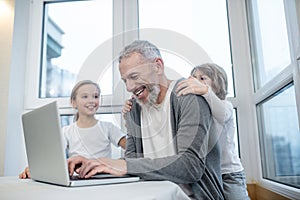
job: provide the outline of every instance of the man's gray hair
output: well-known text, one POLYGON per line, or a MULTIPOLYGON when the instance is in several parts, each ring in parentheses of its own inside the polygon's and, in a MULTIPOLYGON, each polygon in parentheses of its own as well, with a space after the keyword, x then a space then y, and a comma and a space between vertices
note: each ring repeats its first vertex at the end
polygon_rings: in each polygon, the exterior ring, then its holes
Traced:
POLYGON ((134 53, 138 53, 142 55, 145 59, 146 60, 153 60, 157 58, 161 58, 161 55, 159 50, 156 46, 149 42, 144 40, 135 40, 135 41, 125 47, 123 51, 120 53, 119 58, 119 64, 123 58, 127 58, 128 57, 134 53))

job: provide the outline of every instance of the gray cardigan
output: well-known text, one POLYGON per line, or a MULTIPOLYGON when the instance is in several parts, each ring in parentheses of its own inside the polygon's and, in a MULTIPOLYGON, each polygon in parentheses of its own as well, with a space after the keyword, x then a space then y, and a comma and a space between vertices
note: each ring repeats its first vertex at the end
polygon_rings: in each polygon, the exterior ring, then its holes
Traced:
POLYGON ((172 132, 176 151, 176 155, 156 159, 144 158, 143 153, 143 148, 141 136, 141 127, 140 115, 141 107, 134 100, 132 110, 125 115, 128 135, 126 147, 125 158, 127 165, 128 174, 136 175, 145 180, 168 180, 180 184, 189 184, 193 192, 196 199, 210 199, 215 200, 220 199, 224 199, 223 195, 222 182, 220 167, 220 151, 218 143, 218 138, 213 137, 218 134, 213 134, 214 128, 213 122, 209 106, 202 96, 194 95, 189 95, 177 97, 174 91, 178 82, 177 81, 170 98, 171 114, 170 112, 171 120, 172 132))

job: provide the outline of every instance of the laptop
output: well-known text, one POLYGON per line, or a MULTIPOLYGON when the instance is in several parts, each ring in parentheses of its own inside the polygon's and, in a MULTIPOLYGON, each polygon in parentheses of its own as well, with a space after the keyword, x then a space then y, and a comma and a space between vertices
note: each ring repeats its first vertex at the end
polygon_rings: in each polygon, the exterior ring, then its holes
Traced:
POLYGON ((139 177, 125 175, 121 177, 108 174, 98 174, 88 179, 83 179, 75 178, 73 181, 69 175, 66 155, 63 143, 63 137, 61 132, 60 119, 56 100, 43 106, 23 114, 22 115, 23 130, 27 155, 31 178, 36 181, 65 186, 79 186, 94 185, 109 184, 131 182, 138 181, 139 177))

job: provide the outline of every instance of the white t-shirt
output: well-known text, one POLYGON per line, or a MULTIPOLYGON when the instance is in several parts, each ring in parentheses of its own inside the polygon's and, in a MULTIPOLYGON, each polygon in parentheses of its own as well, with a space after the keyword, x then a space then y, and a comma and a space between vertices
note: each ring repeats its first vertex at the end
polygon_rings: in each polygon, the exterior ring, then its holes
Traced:
POLYGON ((120 129, 109 122, 98 121, 98 122, 95 126, 88 128, 79 128, 76 123, 66 126, 62 128, 62 132, 65 140, 65 146, 68 157, 79 155, 83 156, 89 159, 95 159, 100 157, 104 157, 111 158, 112 154, 111 144, 112 144, 118 147, 118 144, 121 138, 125 136, 125 135, 120 129))
POLYGON ((150 158, 157 158, 175 155, 175 149, 173 140, 171 123, 170 118, 170 95, 174 87, 175 81, 172 81, 170 84, 164 99, 162 103, 158 105, 148 106, 142 107, 141 112, 141 124, 143 148, 143 152, 145 157, 150 158))

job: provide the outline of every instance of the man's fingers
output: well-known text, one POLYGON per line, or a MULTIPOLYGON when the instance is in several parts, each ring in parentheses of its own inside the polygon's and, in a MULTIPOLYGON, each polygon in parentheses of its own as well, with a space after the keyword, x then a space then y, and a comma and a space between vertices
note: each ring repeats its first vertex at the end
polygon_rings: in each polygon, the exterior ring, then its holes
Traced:
POLYGON ((83 164, 82 166, 79 173, 80 175, 80 177, 86 177, 88 173, 89 174, 90 173, 91 175, 91 171, 99 165, 101 165, 99 161, 100 160, 90 160, 83 164))
POLYGON ((97 167, 95 167, 89 171, 88 172, 84 177, 85 178, 89 178, 94 175, 98 173, 104 172, 103 171, 102 169, 101 171, 101 166, 97 167))
POLYGON ((73 172, 74 166, 72 162, 71 163, 69 159, 68 161, 67 164, 68 162, 68 167, 69 175, 72 176, 74 172, 74 170, 73 172))
POLYGON ((76 164, 77 164, 76 160, 75 160, 71 158, 69 159, 68 160, 68 165, 69 175, 72 176, 74 172, 76 164))

